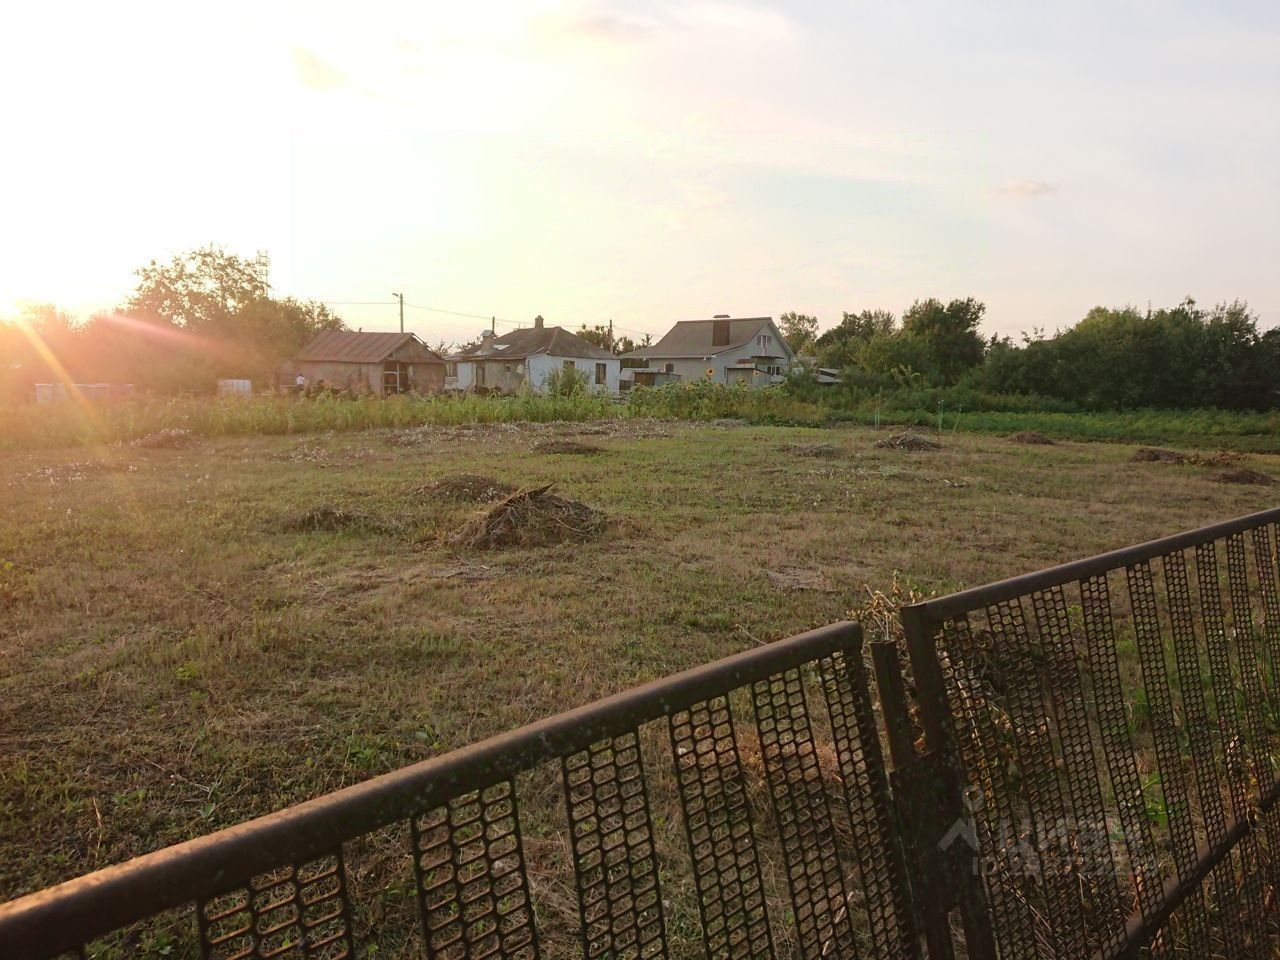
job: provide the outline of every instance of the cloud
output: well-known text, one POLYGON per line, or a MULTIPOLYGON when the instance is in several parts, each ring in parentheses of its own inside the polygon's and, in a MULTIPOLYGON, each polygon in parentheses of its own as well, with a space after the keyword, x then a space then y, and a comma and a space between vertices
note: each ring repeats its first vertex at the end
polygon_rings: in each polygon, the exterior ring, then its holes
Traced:
POLYGON ((594 39, 616 42, 635 42, 645 39, 653 32, 655 25, 654 21, 608 12, 585 14, 572 21, 570 30, 594 39))
POLYGON ((305 48, 295 46, 290 49, 298 77, 305 86, 318 91, 326 91, 341 85, 347 80, 344 72, 319 58, 315 53, 305 48))
POLYGON ((1040 180, 1028 179, 1010 180, 994 189, 998 195, 1021 200, 1030 200, 1057 194, 1059 189, 1054 185, 1040 180))
POLYGON ((753 4, 720 0, 684 0, 651 5, 647 15, 641 16, 613 8, 611 0, 591 0, 564 24, 569 32, 595 40, 618 43, 632 43, 662 36, 711 35, 722 41, 727 34, 730 38, 766 41, 791 38, 794 26, 786 16, 776 11, 753 4))

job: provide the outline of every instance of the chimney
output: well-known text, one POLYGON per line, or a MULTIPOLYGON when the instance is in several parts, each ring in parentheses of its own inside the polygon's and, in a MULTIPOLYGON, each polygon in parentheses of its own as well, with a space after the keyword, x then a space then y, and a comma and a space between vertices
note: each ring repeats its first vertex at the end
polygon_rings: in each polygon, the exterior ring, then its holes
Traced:
POLYGON ((490 352, 493 348, 494 335, 491 331, 485 330, 481 336, 481 350, 484 352, 490 352))
POLYGON ((544 319, 541 315, 537 315, 534 320, 534 329, 540 330, 544 328, 544 319))
POLYGON ((730 319, 730 315, 726 314, 717 314, 712 318, 717 320, 724 319, 730 319))

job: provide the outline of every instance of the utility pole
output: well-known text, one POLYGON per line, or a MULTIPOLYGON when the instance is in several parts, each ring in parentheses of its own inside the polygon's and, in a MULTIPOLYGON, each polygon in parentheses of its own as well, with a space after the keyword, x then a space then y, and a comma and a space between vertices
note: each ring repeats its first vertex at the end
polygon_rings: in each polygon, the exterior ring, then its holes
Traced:
POLYGON ((496 316, 491 316, 491 334, 496 334, 496 316))
POLYGON ((612 318, 609 318, 608 339, 608 348, 610 352, 612 352, 614 344, 613 322, 612 318))
POLYGON ((403 293, 393 293, 392 295, 398 298, 399 302, 399 310, 400 332, 404 334, 404 297, 403 293))

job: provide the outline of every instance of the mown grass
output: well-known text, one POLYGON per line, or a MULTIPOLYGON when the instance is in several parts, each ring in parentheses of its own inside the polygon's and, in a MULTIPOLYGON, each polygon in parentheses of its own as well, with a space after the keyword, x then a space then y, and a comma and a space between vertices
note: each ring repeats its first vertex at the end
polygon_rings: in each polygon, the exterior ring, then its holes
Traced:
MULTIPOLYGON (((1269 506, 1266 489, 1216 485, 1205 467, 1131 462, 1132 448, 1097 443, 1028 447, 984 436, 944 436, 942 452, 878 450, 874 431, 705 424, 624 418, 598 424, 492 425, 324 433, 307 437, 218 436, 184 449, 111 448, 16 452, 0 463, 0 879, 0 900, 302 800, 674 671, 843 617, 900 572, 924 590, 955 589, 1269 506), (446 549, 441 538, 477 509, 420 493, 429 480, 464 470, 515 484, 546 483, 605 512, 614 522, 607 535, 585 543, 478 553, 446 549), (335 532, 300 532, 296 517, 325 504, 369 520, 335 532), (586 457, 542 452, 540 440, 583 433, 604 452, 586 457), (780 569, 818 574, 829 590, 786 589, 767 576, 780 569), (794 453, 820 441, 837 449, 821 459, 794 453)), ((357 844, 351 860, 364 929, 380 930, 382 955, 411 954, 414 904, 401 834, 357 844)), ((551 820, 528 823, 536 878, 564 865, 564 837, 551 820)), ((669 924, 680 957, 698 953, 688 890, 674 892, 669 924)), ((552 910, 552 931, 572 945, 573 924, 552 910)), ((1280 459, 1255 455, 1250 466, 1280 477, 1280 459)))

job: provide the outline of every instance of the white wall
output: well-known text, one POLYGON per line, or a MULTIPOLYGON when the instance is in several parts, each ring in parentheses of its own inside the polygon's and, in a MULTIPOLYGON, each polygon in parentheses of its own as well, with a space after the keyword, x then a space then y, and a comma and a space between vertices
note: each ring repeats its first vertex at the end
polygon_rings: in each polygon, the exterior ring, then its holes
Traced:
POLYGON ((457 374, 456 379, 450 380, 446 375, 446 389, 468 390, 472 387, 474 379, 474 367, 472 363, 467 361, 457 361, 456 366, 457 374))
POLYGON ((568 361, 572 361, 576 369, 586 374, 588 387, 592 391, 602 390, 614 396, 619 393, 620 361, 616 358, 601 360, 589 358, 569 358, 546 355, 537 355, 529 358, 529 381, 534 390, 541 390, 546 379, 552 371, 563 367, 568 361), (606 381, 602 388, 595 384, 596 363, 606 363, 606 381))

